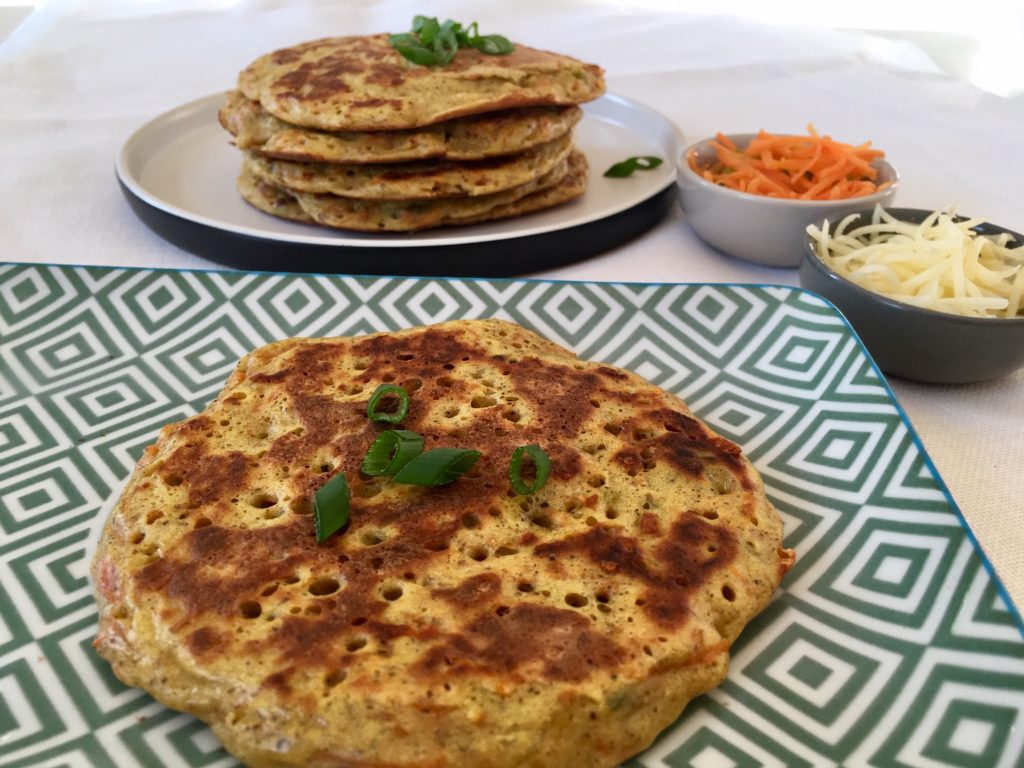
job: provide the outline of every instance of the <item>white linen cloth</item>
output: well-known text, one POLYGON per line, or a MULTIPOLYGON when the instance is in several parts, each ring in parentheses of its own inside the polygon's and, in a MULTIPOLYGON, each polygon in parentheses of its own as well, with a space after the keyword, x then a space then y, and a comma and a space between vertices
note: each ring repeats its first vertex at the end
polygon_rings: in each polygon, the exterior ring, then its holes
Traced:
MULTIPOLYGON (((725 16, 632 11, 601 3, 560 0, 519 0, 515 3, 313 2, 202 0, 53 1, 43 3, 0 47, 0 261, 209 269, 218 267, 161 240, 132 215, 115 182, 112 166, 124 140, 144 122, 177 105, 233 86, 239 68, 266 51, 317 36, 405 30, 416 12, 480 22, 483 29, 604 65, 610 90, 648 104, 674 121, 689 139, 764 128, 779 132, 801 132, 810 121, 821 131, 849 141, 874 140, 903 175, 898 204, 926 209, 958 203, 962 211, 1024 231, 1024 162, 1024 102, 1001 99, 938 74, 913 51, 834 31, 768 27, 725 16)), ((1024 604, 1024 371, 1000 381, 971 386, 930 386, 889 381, 942 476, 1018 607, 1024 604)), ((752 282, 797 285, 796 271, 760 268, 721 256, 695 237, 678 209, 646 236, 604 255, 538 276, 579 280, 670 282, 752 282)))

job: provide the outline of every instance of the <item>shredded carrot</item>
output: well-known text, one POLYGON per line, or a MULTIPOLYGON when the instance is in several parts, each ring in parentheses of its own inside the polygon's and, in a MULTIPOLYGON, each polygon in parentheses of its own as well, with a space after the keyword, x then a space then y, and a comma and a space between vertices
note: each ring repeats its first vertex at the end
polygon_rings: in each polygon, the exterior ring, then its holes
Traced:
POLYGON ((740 149, 725 135, 718 133, 711 145, 716 150, 716 161, 709 166, 699 167, 695 151, 691 151, 688 160, 690 167, 703 178, 718 185, 739 191, 773 197, 812 200, 836 200, 869 195, 890 186, 891 182, 876 183, 878 172, 871 162, 884 156, 884 152, 870 148, 870 142, 855 146, 835 141, 830 137, 819 135, 812 125, 808 125, 808 136, 773 135, 762 130, 744 149, 740 149))

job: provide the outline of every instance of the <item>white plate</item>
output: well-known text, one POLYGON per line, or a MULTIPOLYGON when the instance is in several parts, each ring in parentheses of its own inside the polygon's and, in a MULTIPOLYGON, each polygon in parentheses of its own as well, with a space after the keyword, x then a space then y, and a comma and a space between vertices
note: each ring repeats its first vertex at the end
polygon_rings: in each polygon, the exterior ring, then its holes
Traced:
MULTIPOLYGON (((403 249, 474 244, 541 235, 604 220, 642 204, 672 186, 675 180, 675 157, 686 143, 674 125, 658 112, 618 95, 607 95, 583 107, 585 115, 577 129, 576 142, 590 163, 588 190, 581 198, 550 210, 518 218, 466 227, 441 229, 412 234, 369 234, 338 231, 290 222, 264 214, 244 203, 234 186, 240 167, 240 154, 216 119, 225 96, 217 93, 173 109, 144 125, 127 140, 116 163, 117 175, 137 212, 161 234, 175 241, 174 234, 154 225, 131 197, 164 214, 221 232, 265 241, 336 248, 403 249), (622 179, 604 178, 607 168, 629 156, 657 155, 666 160, 660 167, 622 179)), ((591 248, 584 247, 580 259, 617 243, 595 243, 591 248)), ((178 242, 195 251, 194 244, 178 242)))

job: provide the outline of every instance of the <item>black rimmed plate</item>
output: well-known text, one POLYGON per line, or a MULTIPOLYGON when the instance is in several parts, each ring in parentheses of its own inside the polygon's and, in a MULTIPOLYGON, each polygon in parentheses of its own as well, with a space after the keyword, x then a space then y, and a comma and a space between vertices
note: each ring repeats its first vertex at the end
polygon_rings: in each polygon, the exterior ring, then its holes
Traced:
POLYGON ((675 201, 675 158, 684 144, 678 131, 665 117, 645 106, 620 96, 608 95, 584 107, 585 116, 577 129, 576 142, 590 163, 588 190, 583 197, 557 208, 517 218, 465 227, 436 229, 412 234, 369 234, 339 231, 281 220, 249 207, 234 188, 241 157, 216 119, 225 96, 215 94, 172 109, 138 129, 126 142, 116 164, 117 179, 134 212, 157 234, 192 253, 221 264, 243 269, 401 275, 504 276, 534 272, 589 258, 639 236, 660 221, 675 201), (611 165, 633 155, 657 155, 667 161, 657 168, 622 179, 606 179, 602 173, 611 165))

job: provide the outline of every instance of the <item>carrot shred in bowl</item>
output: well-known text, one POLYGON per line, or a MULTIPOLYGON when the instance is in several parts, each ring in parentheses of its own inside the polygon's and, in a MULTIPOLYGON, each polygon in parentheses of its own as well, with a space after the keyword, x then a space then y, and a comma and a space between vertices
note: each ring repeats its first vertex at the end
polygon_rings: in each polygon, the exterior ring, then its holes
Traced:
POLYGON ((777 135, 761 130, 745 149, 740 149, 724 134, 718 133, 710 146, 716 150, 716 161, 707 167, 699 167, 695 149, 690 151, 687 159, 692 170, 707 181, 733 190, 772 197, 811 200, 837 200, 870 195, 891 185, 890 181, 877 183, 878 170, 871 165, 875 159, 884 157, 884 151, 870 148, 870 141, 857 146, 835 141, 831 137, 819 135, 812 125, 808 125, 809 136, 777 135))

